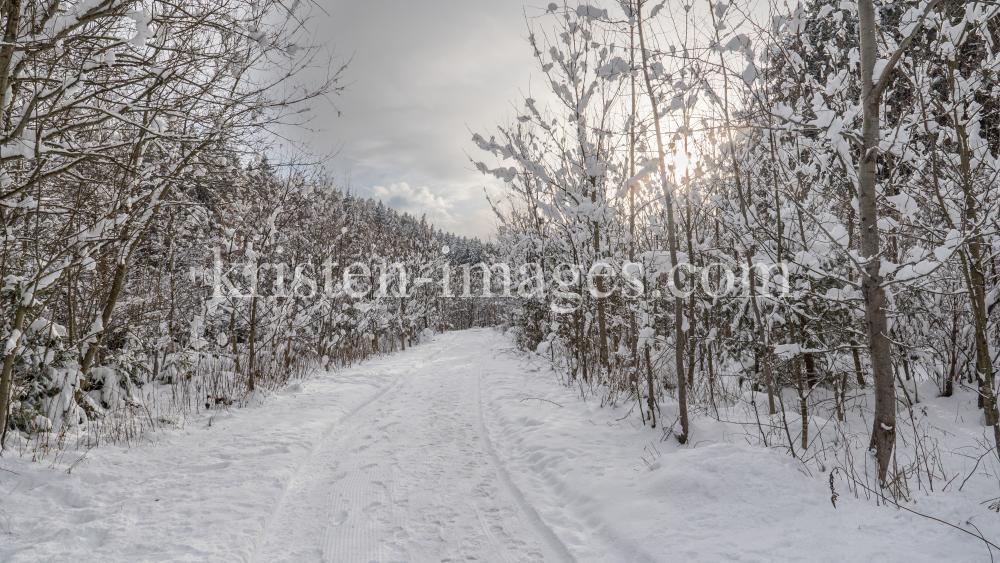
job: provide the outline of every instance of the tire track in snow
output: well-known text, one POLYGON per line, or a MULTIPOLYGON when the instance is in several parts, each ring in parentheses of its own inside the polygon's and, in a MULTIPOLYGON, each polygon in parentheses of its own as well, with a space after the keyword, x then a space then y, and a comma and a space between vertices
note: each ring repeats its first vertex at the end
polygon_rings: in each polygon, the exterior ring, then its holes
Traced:
POLYGON ((259 561, 332 561, 339 563, 402 561, 410 562, 475 560, 520 563, 541 560, 569 562, 575 561, 521 499, 499 464, 484 433, 479 390, 483 364, 490 354, 487 339, 490 334, 460 333, 440 345, 446 357, 434 353, 433 360, 417 366, 374 404, 340 425, 335 438, 327 440, 302 468, 270 526, 271 540, 265 538, 257 555, 259 561))
MULTIPOLYGON (((439 458, 454 459, 455 455, 442 456, 439 448, 433 454, 421 449, 418 458, 400 458, 400 454, 410 451, 436 433, 429 425, 419 423, 420 415, 426 415, 427 408, 406 416, 406 405, 414 403, 413 390, 403 400, 400 389, 381 403, 370 421, 352 421, 348 435, 338 449, 347 454, 348 458, 341 471, 344 477, 336 481, 330 513, 335 517, 327 520, 322 539, 322 561, 340 563, 365 563, 390 560, 423 561, 412 557, 407 545, 410 535, 407 524, 407 509, 412 509, 401 475, 400 464, 405 462, 408 467, 416 467, 418 471, 437 468, 432 462, 439 458), (402 510, 397 510, 397 504, 402 504, 402 510)), ((436 514, 430 519, 436 523, 443 521, 446 517, 436 514)), ((449 450, 454 440, 446 440, 444 448, 449 450)))
MULTIPOLYGON (((647 552, 642 546, 628 542, 615 533, 609 523, 588 512, 584 507, 595 504, 595 500, 584 492, 577 490, 573 492, 573 499, 567 499, 559 491, 565 489, 565 484, 560 477, 548 468, 529 467, 544 490, 556 497, 562 497, 557 510, 563 517, 563 521, 572 526, 572 530, 577 536, 579 543, 573 544, 579 546, 578 556, 585 561, 597 560, 603 563, 617 562, 626 563, 659 563, 662 559, 647 552)), ((482 404, 480 400, 480 416, 482 416, 482 404)), ((482 381, 482 374, 480 374, 480 386, 482 381)), ((553 536, 559 537, 553 532, 553 536)), ((485 422, 483 426, 485 433, 485 422)))
MULTIPOLYGON (((266 517, 260 533, 254 544, 253 551, 248 559, 249 563, 256 563, 261 549, 266 542, 270 527, 275 517, 280 510, 285 496, 303 468, 336 429, 357 414, 392 390, 400 386, 406 378, 424 365, 434 361, 448 346, 441 345, 429 358, 414 365, 390 384, 377 391, 327 427, 320 436, 311 445, 307 453, 300 459, 292 473, 283 485, 273 507, 266 517)), ((449 342, 455 341, 454 335, 449 342)))
MULTIPOLYGON (((512 481, 503 464, 498 456, 487 431, 483 415, 482 402, 482 390, 483 370, 488 354, 483 354, 477 373, 475 404, 477 412, 479 437, 487 453, 492 467, 498 479, 508 496, 512 498, 531 523, 532 527, 544 538, 551 550, 558 554, 563 561, 571 563, 576 563, 576 559, 551 528, 546 525, 532 505, 527 502, 522 493, 512 481)), ((484 338, 483 342, 488 350, 492 351, 484 338)))
POLYGON ((378 536, 378 522, 391 529, 402 528, 401 515, 396 513, 393 489, 397 480, 394 468, 399 464, 394 454, 399 448, 399 434, 385 431, 391 425, 379 426, 386 415, 386 408, 378 408, 378 415, 370 426, 352 434, 338 450, 348 450, 352 455, 342 469, 343 479, 337 479, 338 491, 331 496, 333 518, 327 520, 322 541, 322 561, 337 563, 380 561, 385 559, 384 543, 378 536), (344 542, 337 542, 337 532, 346 528, 350 530, 344 542), (380 433, 379 438, 375 438, 374 433, 380 433))

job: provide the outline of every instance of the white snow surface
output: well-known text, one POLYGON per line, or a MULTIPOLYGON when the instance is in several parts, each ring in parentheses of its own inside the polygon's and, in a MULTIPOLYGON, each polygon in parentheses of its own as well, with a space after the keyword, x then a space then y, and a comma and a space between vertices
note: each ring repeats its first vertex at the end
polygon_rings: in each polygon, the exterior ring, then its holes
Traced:
MULTIPOLYGON (((408 562, 481 561, 624 562, 989 561, 985 543, 941 523, 855 497, 843 489, 834 509, 826 473, 809 476, 791 456, 774 450, 726 442, 724 423, 696 417, 691 435, 705 439, 685 447, 636 421, 626 408, 601 408, 596 400, 561 384, 539 356, 518 354, 499 332, 485 329, 442 334, 404 352, 295 383, 258 405, 205 417, 183 429, 155 434, 156 442, 130 449, 97 447, 67 473, 74 451, 52 467, 7 453, 0 461, 0 561, 104 561, 408 562)), ((996 544, 1000 538, 1000 516, 978 505, 979 499, 948 493, 921 498, 914 507, 969 530, 968 519, 996 544)))

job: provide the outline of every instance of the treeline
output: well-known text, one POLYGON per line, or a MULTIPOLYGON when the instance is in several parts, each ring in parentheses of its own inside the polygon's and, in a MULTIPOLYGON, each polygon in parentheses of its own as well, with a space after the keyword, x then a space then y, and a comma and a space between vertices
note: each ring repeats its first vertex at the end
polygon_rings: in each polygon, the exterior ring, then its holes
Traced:
POLYGON ((524 98, 514 121, 474 140, 497 161, 477 163, 480 170, 504 180, 507 192, 497 203, 500 253, 510 262, 540 262, 545 268, 546 296, 521 297, 514 319, 522 346, 544 352, 572 380, 592 383, 610 402, 641 401, 644 421, 665 426, 682 442, 691 441, 690 410, 718 417, 738 406, 756 416, 762 441, 807 458, 823 447, 810 423, 816 413, 839 418, 863 416, 877 461, 878 481, 899 491, 907 477, 923 473, 919 451, 896 466, 892 455, 899 439, 910 445, 917 429, 902 431, 915 417, 895 415, 919 401, 915 381, 934 380, 944 396, 961 386, 975 391, 993 447, 1000 439, 995 371, 1000 343, 998 316, 1000 225, 998 67, 1000 18, 996 4, 973 2, 809 2, 788 8, 711 1, 691 4, 628 0, 602 6, 549 3, 547 13, 531 20, 529 43, 550 86, 549 103, 524 98), (676 420, 658 420, 664 393, 677 399, 676 420), (874 405, 863 399, 865 389, 874 388, 874 405), (642 283, 627 283, 629 271, 642 283))
POLYGON ((68 435, 84 444, 134 438, 146 427, 179 422, 191 410, 241 403, 317 366, 330 369, 417 343, 422 331, 469 325, 481 320, 465 308, 454 314, 441 296, 442 246, 451 242, 465 254, 483 254, 482 243, 443 235, 425 222, 345 191, 300 153, 279 147, 275 128, 302 124, 312 103, 339 94, 343 67, 320 57, 320 50, 308 44, 308 6, 295 1, 187 0, 177 3, 114 0, 17 2, 0 2, 0 27, 5 33, 0 50, 0 287, 2 375, 0 382, 0 424, 6 445, 60 445, 68 435), (399 262, 416 275, 438 276, 421 286, 400 293, 400 278, 384 274, 380 266, 399 262), (344 291, 342 269, 355 262, 365 264, 370 274, 352 280, 363 293, 353 298, 344 291), (308 86, 300 77, 304 68, 329 68, 328 79, 308 86))

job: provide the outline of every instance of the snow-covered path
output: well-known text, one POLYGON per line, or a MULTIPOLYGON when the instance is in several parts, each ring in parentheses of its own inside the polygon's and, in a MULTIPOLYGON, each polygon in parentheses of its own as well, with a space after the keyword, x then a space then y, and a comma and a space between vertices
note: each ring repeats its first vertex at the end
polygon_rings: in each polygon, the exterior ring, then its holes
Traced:
POLYGON ((380 397, 341 422, 336 431, 325 440, 298 471, 254 553, 253 561, 316 561, 345 563, 379 561, 562 561, 571 559, 562 545, 526 504, 498 462, 482 423, 479 394, 482 364, 488 356, 487 331, 445 334, 432 359, 403 376, 380 397))
POLYGON ((336 372, 320 373, 248 408, 206 414, 185 428, 149 436, 155 443, 129 449, 105 445, 84 454, 74 451, 50 467, 8 454, 0 461, 0 561, 259 561, 360 561, 572 561, 565 548, 512 485, 488 440, 480 408, 481 372, 484 362, 508 345, 492 329, 443 334, 412 349, 336 372))
MULTIPOLYGON (((629 406, 602 409, 593 396, 560 384, 541 357, 516 353, 508 339, 491 328, 442 334, 416 347, 340 371, 317 374, 247 408, 205 414, 184 428, 150 436, 156 443, 130 449, 105 446, 86 453, 72 452, 52 467, 12 455, 0 456, 0 562, 100 561, 110 563, 157 561, 235 562, 434 563, 447 561, 587 563, 696 562, 988 561, 991 557, 983 542, 943 524, 853 497, 839 479, 837 507, 832 507, 829 473, 810 474, 786 453, 745 444, 743 427, 698 416, 691 425, 698 442, 684 446, 641 423, 629 406)), ((995 477, 984 472, 961 491, 916 496, 912 508, 1000 542, 997 514, 979 503, 995 494, 995 477)), ((982 431, 974 423, 958 424, 952 420, 976 420, 972 395, 927 400, 928 422, 954 435, 982 431)), ((963 476, 978 470, 961 456, 948 474, 963 476)), ((675 404, 663 408, 663 419, 673 420, 675 404)))

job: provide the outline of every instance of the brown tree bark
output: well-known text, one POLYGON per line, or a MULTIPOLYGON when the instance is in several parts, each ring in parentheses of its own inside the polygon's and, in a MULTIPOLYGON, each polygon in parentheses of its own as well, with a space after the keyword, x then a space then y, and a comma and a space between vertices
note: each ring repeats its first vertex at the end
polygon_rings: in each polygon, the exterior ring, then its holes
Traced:
MULTIPOLYGON (((2 449, 6 434, 10 404, 10 396, 12 384, 13 367, 17 356, 17 348, 20 344, 21 336, 14 341, 14 349, 5 355, 2 370, 0 374, 0 449, 2 449)), ((23 328, 24 321, 28 308, 22 305, 19 305, 15 314, 12 331, 20 332, 23 328)))
MULTIPOLYGON (((668 188, 666 174, 666 155, 663 144, 655 94, 649 76, 649 67, 644 38, 640 3, 637 10, 637 22, 642 58, 642 71, 644 76, 648 94, 653 111, 654 125, 659 154, 662 188, 666 206, 669 250, 672 265, 678 265, 678 245, 676 234, 674 211, 674 196, 668 188)), ((687 385, 684 368, 684 352, 685 334, 683 328, 684 310, 682 297, 675 297, 674 302, 675 336, 675 355, 677 382, 677 393, 681 426, 681 432, 677 437, 680 443, 686 443, 689 435, 689 423, 686 397, 687 385)), ((679 271, 675 271, 674 285, 678 287, 679 271)))

